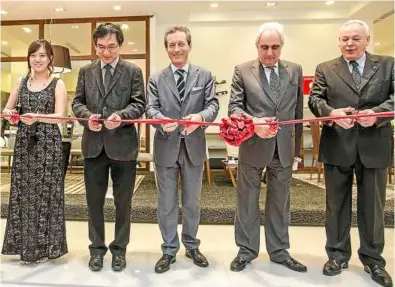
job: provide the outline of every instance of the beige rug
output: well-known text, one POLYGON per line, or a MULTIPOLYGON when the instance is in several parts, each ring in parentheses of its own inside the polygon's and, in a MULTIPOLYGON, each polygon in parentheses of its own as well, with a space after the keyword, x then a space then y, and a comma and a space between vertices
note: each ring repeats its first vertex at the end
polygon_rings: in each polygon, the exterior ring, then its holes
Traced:
MULTIPOLYGON (((321 188, 325 189, 325 184, 323 180, 322 179, 323 176, 321 174, 321 180, 319 183, 317 180, 317 174, 313 174, 311 181, 310 178, 310 174, 293 174, 293 177, 301 180, 307 183, 309 183, 321 188)), ((394 189, 394 185, 387 182, 386 195, 386 200, 392 200, 395 198, 394 189)), ((357 199, 357 188, 355 183, 354 181, 353 188, 353 199, 357 199)))
MULTIPOLYGON (((66 176, 65 187, 65 194, 85 194, 84 175, 82 174, 67 174, 66 176)), ((10 190, 10 174, 6 173, 1 173, 1 181, 0 179, 1 187, 1 192, 9 192, 10 190)), ((145 176, 143 175, 136 175, 135 187, 133 193, 135 193, 145 176)), ((108 194, 107 198, 112 198, 112 189, 110 185, 109 187, 108 194)))

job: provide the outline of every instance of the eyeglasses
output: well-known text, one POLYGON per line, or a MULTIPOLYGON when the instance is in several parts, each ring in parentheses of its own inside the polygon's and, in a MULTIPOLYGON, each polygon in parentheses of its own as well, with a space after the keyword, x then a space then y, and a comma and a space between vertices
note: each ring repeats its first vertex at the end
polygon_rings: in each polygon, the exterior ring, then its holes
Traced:
POLYGON ((113 53, 119 46, 120 45, 111 45, 107 47, 99 45, 97 47, 96 45, 96 50, 101 53, 102 53, 106 50, 108 50, 109 53, 113 53))

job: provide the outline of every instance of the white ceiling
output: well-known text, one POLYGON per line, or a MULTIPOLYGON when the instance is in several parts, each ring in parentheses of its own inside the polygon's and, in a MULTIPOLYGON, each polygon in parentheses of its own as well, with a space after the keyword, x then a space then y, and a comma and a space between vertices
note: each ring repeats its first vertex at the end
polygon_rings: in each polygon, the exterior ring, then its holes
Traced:
MULTIPOLYGON (((1 18, 5 20, 39 19, 48 18, 68 18, 91 17, 108 17, 138 15, 149 15, 153 14, 157 16, 158 21, 174 21, 175 17, 179 21, 183 22, 190 17, 192 13, 207 13, 211 14, 235 12, 242 13, 244 12, 257 11, 263 15, 272 12, 298 10, 292 14, 302 14, 307 11, 324 12, 332 11, 341 12, 348 14, 355 10, 359 10, 359 7, 363 7, 370 3, 369 1, 337 1, 332 5, 325 5, 325 1, 277 1, 277 5, 273 7, 266 7, 266 1, 215 1, 218 5, 218 8, 211 8, 210 5, 213 1, 104 1, 27 1, 3 0, 1 4, 2 9, 9 13, 1 18), (59 7, 64 8, 64 12, 57 13, 52 10, 59 7), (113 10, 113 5, 118 5, 123 8, 119 11, 113 10)), ((375 1, 375 7, 381 7, 383 2, 392 3, 388 1, 375 1)))
MULTIPOLYGON (((113 17, 139 15, 155 15, 156 23, 177 23, 188 24, 188 22, 215 22, 238 21, 263 21, 267 20, 288 21, 298 20, 313 21, 325 21, 355 18, 373 21, 390 11, 394 11, 394 1, 337 1, 332 5, 325 5, 325 1, 277 1, 277 5, 273 7, 266 7, 266 1, 215 1, 219 8, 211 8, 210 4, 214 1, 91 1, 31 1, 1 0, 1 9, 7 11, 8 15, 1 15, 3 20, 17 20, 63 18, 113 17), (57 13, 52 10, 59 7, 64 8, 64 12, 57 13), (118 5, 123 8, 119 11, 115 11, 112 6, 118 5)), ((51 39, 53 43, 64 45, 71 44, 77 50, 70 49, 72 55, 78 55, 87 54, 86 45, 90 40, 89 35, 89 24, 79 24, 78 34, 71 24, 52 25, 51 37, 48 36, 49 30, 47 25, 45 37, 51 39)), ((125 53, 145 53, 145 37, 144 22, 133 25, 129 22, 130 30, 124 30, 125 36, 125 43, 123 48, 125 53), (132 46, 127 44, 133 42, 132 46)), ((29 26, 34 30, 29 36, 19 27, 6 27, 2 26, 2 41, 6 40, 9 47, 20 46, 20 38, 24 43, 21 48, 21 55, 11 55, 15 56, 24 56, 28 44, 33 38, 37 38, 38 34, 34 32, 37 26, 29 26)), ((393 47, 394 37, 394 17, 390 16, 375 25, 374 29, 375 37, 374 41, 382 44, 376 48, 383 50, 393 47)), ((7 45, 2 45, 2 51, 7 52, 7 45)))

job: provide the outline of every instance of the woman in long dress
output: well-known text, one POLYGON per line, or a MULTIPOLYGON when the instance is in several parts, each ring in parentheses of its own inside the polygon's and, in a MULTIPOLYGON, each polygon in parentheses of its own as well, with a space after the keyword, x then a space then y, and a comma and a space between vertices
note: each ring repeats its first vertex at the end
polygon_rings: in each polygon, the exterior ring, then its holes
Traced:
MULTIPOLYGON (((64 202, 64 185, 62 143, 61 134, 57 124, 59 120, 44 118, 48 116, 54 117, 64 116, 67 102, 67 93, 63 81, 57 78, 51 77, 52 72, 53 50, 48 41, 41 39, 31 43, 28 50, 28 74, 17 82, 11 92, 6 106, 2 113, 10 115, 17 112, 22 116, 19 123, 15 143, 11 179, 11 186, 7 221, 2 253, 9 255, 20 255, 21 264, 42 263, 62 256, 68 252, 65 231, 64 202)), ((7 118, 9 122, 13 120, 12 116, 7 118)))

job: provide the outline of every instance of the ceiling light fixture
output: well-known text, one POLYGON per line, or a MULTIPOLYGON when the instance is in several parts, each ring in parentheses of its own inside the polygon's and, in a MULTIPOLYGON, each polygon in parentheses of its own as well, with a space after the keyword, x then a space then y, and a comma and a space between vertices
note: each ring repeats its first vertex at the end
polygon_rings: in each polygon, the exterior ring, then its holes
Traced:
POLYGON ((377 42, 373 45, 378 46, 382 45, 381 44, 380 42, 377 42))
POLYGON ((121 6, 113 6, 113 9, 116 10, 121 10, 121 6))
POLYGON ((32 29, 28 27, 23 27, 21 28, 25 31, 23 32, 30 33, 32 32, 32 29))
POLYGON ((2 41, 1 44, 4 45, 8 45, 8 42, 6 41, 2 41))
POLYGON ((121 27, 122 30, 126 30, 130 28, 129 27, 128 24, 122 24, 121 27))
POLYGON ((218 3, 211 3, 210 6, 212 8, 217 8, 218 7, 218 3))
POLYGON ((137 52, 138 50, 137 49, 133 49, 132 52, 137 52))
POLYGON ((64 8, 58 7, 60 8, 54 8, 53 11, 56 12, 64 12, 65 11, 64 8))
POLYGON ((331 5, 335 3, 335 1, 326 1, 325 4, 327 5, 331 5))
POLYGON ((78 29, 80 27, 77 25, 72 25, 71 28, 74 29, 78 29))
POLYGON ((2 15, 6 15, 9 13, 7 11, 3 10, 1 10, 0 13, 2 15))
POLYGON ((134 42, 128 42, 128 45, 134 45, 134 42))
POLYGON ((267 2, 265 5, 268 7, 273 7, 277 5, 277 3, 275 2, 267 2))

